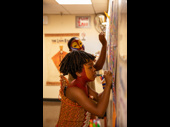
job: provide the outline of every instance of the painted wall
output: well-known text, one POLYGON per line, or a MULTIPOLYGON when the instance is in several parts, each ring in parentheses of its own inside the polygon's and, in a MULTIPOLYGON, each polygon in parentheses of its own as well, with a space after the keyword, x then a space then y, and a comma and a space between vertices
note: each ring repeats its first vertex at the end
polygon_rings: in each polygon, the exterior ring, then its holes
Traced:
POLYGON ((117 74, 116 91, 117 91, 116 96, 117 104, 116 102, 117 124, 118 126, 127 127, 127 13, 122 13, 120 14, 119 15, 119 20, 118 25, 119 23, 118 41, 118 51, 117 74))
MULTIPOLYGON (((48 24, 44 24, 43 27, 43 98, 58 98, 59 91, 60 87, 58 86, 46 86, 47 76, 47 64, 46 59, 45 34, 49 34, 66 33, 79 33, 81 34, 82 32, 86 33, 86 41, 82 43, 84 43, 86 52, 88 52, 94 54, 99 51, 101 50, 102 45, 99 40, 98 37, 99 33, 96 30, 94 26, 94 15, 43 15, 48 17, 48 24), (76 23, 75 21, 76 17, 77 16, 90 16, 91 18, 91 27, 89 28, 77 28, 75 27, 76 23)), ((97 79, 96 77, 95 83, 96 91, 100 93, 101 92, 103 91, 102 86, 101 87, 99 76, 97 79)))
POLYGON ((112 92, 111 95, 108 107, 107 108, 107 126, 109 127, 113 127, 117 126, 122 127, 126 127, 127 125, 127 13, 123 12, 122 13, 122 8, 124 9, 123 1, 121 0, 109 0, 109 9, 108 13, 110 17, 109 23, 108 23, 106 35, 108 43, 109 48, 108 49, 109 54, 108 55, 108 67, 106 66, 107 69, 112 69, 110 70, 114 72, 113 65, 116 65, 115 69, 116 69, 115 75, 116 77, 116 84, 114 84, 116 87, 116 92, 112 92), (112 62, 112 58, 114 58, 113 60, 112 62), (117 63, 115 61, 116 59, 117 63), (114 48, 112 47, 115 46, 114 48))

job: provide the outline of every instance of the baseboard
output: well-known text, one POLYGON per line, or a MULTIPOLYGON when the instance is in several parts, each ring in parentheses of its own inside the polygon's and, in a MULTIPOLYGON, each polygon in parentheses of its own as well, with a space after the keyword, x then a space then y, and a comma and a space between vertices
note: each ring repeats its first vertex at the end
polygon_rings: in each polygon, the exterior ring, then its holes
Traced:
POLYGON ((55 98, 43 98, 43 101, 48 101, 57 102, 61 102, 59 99, 55 98))

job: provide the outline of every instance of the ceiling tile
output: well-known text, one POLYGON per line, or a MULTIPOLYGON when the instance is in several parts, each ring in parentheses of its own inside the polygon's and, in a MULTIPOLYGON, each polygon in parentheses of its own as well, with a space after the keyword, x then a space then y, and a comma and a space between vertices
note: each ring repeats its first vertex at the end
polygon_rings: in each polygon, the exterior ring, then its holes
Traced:
POLYGON ((70 14, 66 11, 68 10, 65 10, 62 6, 55 4, 50 4, 43 6, 43 14, 60 14, 62 12, 64 14, 70 14))
POLYGON ((64 9, 65 7, 65 11, 66 10, 71 14, 82 14, 80 13, 85 14, 87 13, 88 14, 94 14, 94 10, 92 6, 93 5, 73 5, 75 6, 67 5, 63 5, 62 5, 64 9))
POLYGON ((107 12, 108 11, 107 6, 108 5, 98 4, 94 4, 93 7, 94 5, 94 9, 96 13, 104 13, 105 10, 107 12))
POLYGON ((97 13, 106 11, 107 13, 107 4, 108 0, 92 0, 93 6, 91 5, 62 5, 58 4, 55 0, 43 0, 43 14, 70 14, 95 14, 95 12, 97 13))
POLYGON ((107 4, 108 0, 91 0, 93 4, 99 3, 106 4, 107 4))
POLYGON ((89 10, 93 10, 93 9, 92 5, 73 5, 75 6, 71 5, 62 5, 64 8, 70 11, 73 10, 84 10, 88 11, 89 10))

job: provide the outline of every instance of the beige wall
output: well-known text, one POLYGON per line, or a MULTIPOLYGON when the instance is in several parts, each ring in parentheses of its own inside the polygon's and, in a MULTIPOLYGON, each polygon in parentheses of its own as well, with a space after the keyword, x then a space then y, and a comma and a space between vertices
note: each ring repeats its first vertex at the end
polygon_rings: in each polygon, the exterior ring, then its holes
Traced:
MULTIPOLYGON (((99 33, 96 30, 93 23, 94 15, 55 15, 44 15, 48 17, 48 24, 44 24, 43 26, 43 98, 58 98, 59 91, 60 87, 58 86, 46 86, 47 72, 46 53, 45 40, 45 36, 44 34, 55 33, 82 33, 82 32, 86 33, 86 41, 82 43, 84 43, 86 52, 88 52, 94 54, 98 51, 100 51, 102 46, 98 38, 99 33), (91 27, 89 28, 75 28, 75 17, 77 16, 91 16, 91 27)), ((102 88, 101 84, 97 84, 100 83, 100 79, 98 78, 96 78, 96 85, 95 83, 96 91, 98 92, 102 92, 103 89, 102 88)))

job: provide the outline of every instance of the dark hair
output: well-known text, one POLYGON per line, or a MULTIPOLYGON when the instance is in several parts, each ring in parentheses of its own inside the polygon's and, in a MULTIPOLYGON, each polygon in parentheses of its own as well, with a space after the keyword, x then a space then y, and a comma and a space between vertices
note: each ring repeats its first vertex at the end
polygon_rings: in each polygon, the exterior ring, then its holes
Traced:
POLYGON ((68 47, 71 51, 71 47, 70 46, 72 41, 78 37, 72 37, 68 42, 68 47))
POLYGON ((84 51, 79 51, 75 50, 71 52, 66 55, 61 62, 59 66, 60 66, 60 72, 64 74, 62 75, 68 75, 69 72, 73 77, 75 80, 77 77, 76 72, 82 72, 83 64, 87 63, 91 60, 94 60, 95 58, 95 56, 91 54, 84 51))

